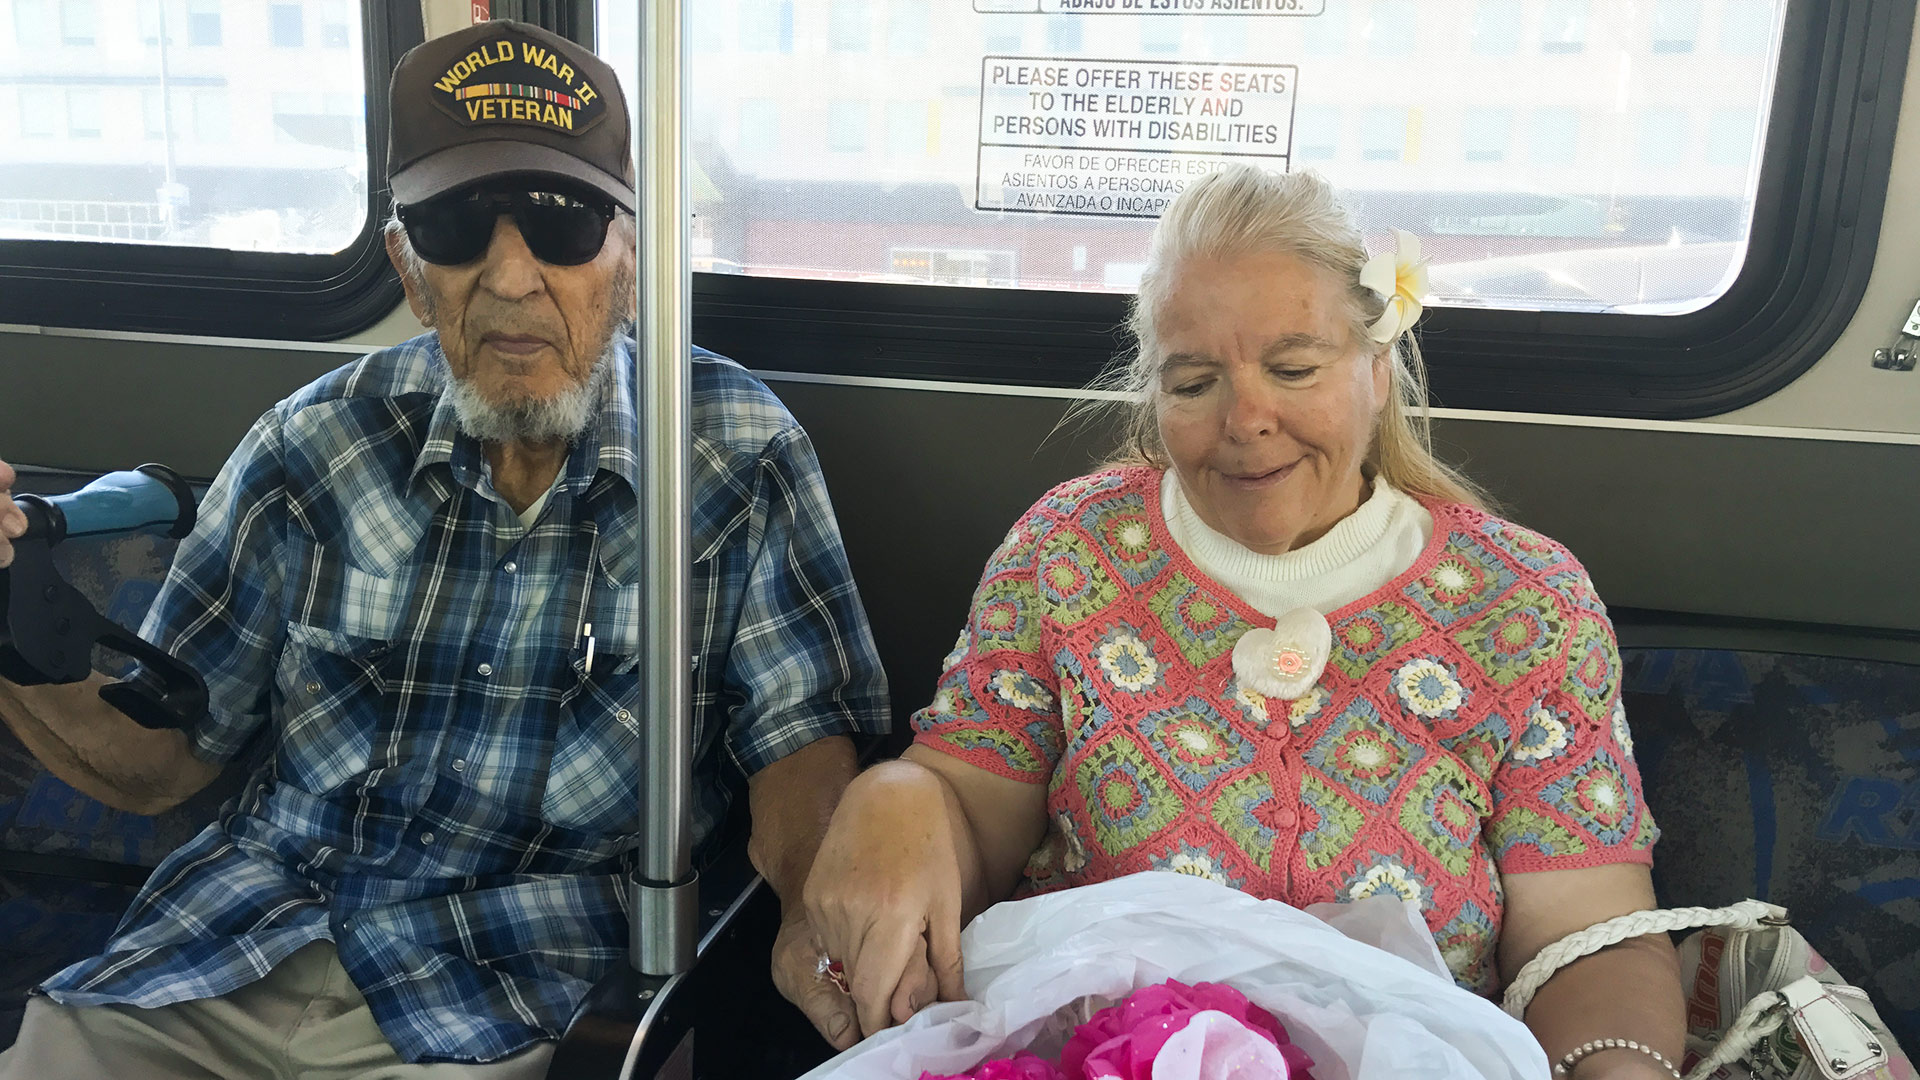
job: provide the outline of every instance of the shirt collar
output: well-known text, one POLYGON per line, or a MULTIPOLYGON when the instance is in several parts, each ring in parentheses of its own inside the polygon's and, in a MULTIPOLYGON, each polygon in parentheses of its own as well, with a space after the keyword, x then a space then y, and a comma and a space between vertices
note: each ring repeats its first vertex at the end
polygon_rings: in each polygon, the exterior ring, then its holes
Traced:
MULTIPOLYGON (((570 450, 560 481, 576 499, 583 499, 605 535, 637 522, 640 462, 634 375, 634 341, 624 332, 616 339, 608 392, 602 399, 598 420, 570 450)), ((437 333, 430 333, 426 344, 439 395, 424 440, 409 477, 411 489, 426 492, 435 505, 451 497, 454 483, 478 491, 487 468, 481 444, 460 429, 450 396, 445 392, 451 378, 437 333)), ((638 544, 615 544, 602 546, 604 567, 619 582, 629 575, 615 572, 614 564, 624 561, 611 554, 638 544)))

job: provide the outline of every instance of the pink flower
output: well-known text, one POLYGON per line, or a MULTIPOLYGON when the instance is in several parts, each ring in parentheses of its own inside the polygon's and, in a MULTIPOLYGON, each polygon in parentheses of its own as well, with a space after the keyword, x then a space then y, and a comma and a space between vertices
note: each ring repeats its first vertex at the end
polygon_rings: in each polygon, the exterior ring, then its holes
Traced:
POLYGON ((1070 1080, 1051 1061, 1021 1050, 1010 1058, 990 1060, 965 1073, 948 1076, 936 1076, 930 1073, 923 1073, 919 1080, 1070 1080))
POLYGON ((1169 1038, 1187 1026, 1195 1013, 1211 1010, 1226 1014, 1275 1044, 1290 1068, 1303 1080, 1311 1080, 1312 1059, 1298 1047, 1291 1044, 1284 1028, 1272 1014, 1252 1004, 1241 993, 1225 985, 1206 983, 1189 986, 1174 979, 1162 984, 1141 989, 1119 1004, 1100 1011, 1077 1029, 1062 1050, 1060 1068, 1069 1080, 1096 1080, 1110 1076, 1123 1080, 1151 1080, 1153 1061, 1169 1038))

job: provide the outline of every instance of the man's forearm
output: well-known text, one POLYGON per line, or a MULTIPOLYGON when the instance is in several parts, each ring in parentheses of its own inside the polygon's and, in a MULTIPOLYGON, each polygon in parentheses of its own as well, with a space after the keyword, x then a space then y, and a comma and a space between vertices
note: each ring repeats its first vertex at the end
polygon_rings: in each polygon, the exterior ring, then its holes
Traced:
POLYGON ((220 770, 192 756, 184 733, 177 730, 144 729, 98 698, 98 688, 110 681, 98 673, 77 684, 22 687, 0 679, 0 719, 49 771, 73 788, 115 808, 143 814, 163 812, 206 785, 220 770))
POLYGON ((796 906, 824 834, 845 789, 859 769, 851 738, 835 736, 817 740, 756 774, 750 782, 752 833, 749 850, 754 865, 786 906, 796 906))

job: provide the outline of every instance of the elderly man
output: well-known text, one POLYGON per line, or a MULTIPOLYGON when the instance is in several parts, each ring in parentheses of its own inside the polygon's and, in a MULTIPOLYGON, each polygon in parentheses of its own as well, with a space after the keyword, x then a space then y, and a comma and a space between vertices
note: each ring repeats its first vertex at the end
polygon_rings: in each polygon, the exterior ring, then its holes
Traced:
MULTIPOLYGON (((53 975, 29 1004, 18 1045, 0 1057, 0 1078, 540 1076, 556 1038, 594 980, 624 957, 623 879, 640 825, 636 788, 640 468, 631 340, 633 200, 626 107, 613 71, 585 50, 532 26, 499 21, 430 41, 404 56, 392 79, 390 254, 427 334, 365 357, 299 391, 260 418, 219 474, 152 610, 143 634, 205 674, 210 714, 190 731, 144 730, 100 702, 96 685, 0 689, 0 715, 55 774, 108 804, 151 814, 189 797, 258 740, 266 761, 223 816, 156 870, 101 955, 53 975)), ((754 860, 785 899, 796 900, 828 816, 856 765, 849 734, 885 729, 885 684, 808 438, 770 392, 733 362, 703 351, 692 358, 697 834, 708 835, 728 812, 731 776, 747 776, 754 860)), ((845 1029, 845 1002, 814 976, 811 934, 797 917, 784 926, 775 975, 826 1030, 845 1029)), ((23 525, 0 500, 0 565, 23 525)))

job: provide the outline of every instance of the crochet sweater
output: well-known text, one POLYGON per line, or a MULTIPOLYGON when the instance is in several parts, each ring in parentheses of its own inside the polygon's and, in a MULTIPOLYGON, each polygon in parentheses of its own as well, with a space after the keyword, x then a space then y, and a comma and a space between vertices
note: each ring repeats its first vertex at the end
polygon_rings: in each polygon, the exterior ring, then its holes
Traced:
POLYGON ((1496 990, 1503 874, 1647 861, 1658 832, 1644 805, 1619 694, 1620 664, 1611 625, 1581 565, 1554 541, 1465 505, 1425 500, 1435 530, 1420 559, 1382 588, 1331 613, 1333 652, 1318 685, 1297 701, 1268 700, 1236 682, 1230 652, 1243 632, 1274 623, 1202 573, 1171 540, 1159 504, 1160 471, 1137 467, 1091 474, 1054 488, 1018 521, 990 562, 932 704, 914 716, 919 742, 1002 776, 1048 786, 1049 833, 1026 867, 1023 892, 1047 891, 1153 869, 1191 873, 1297 906, 1391 892, 1417 901, 1457 982, 1482 994, 1496 990))

